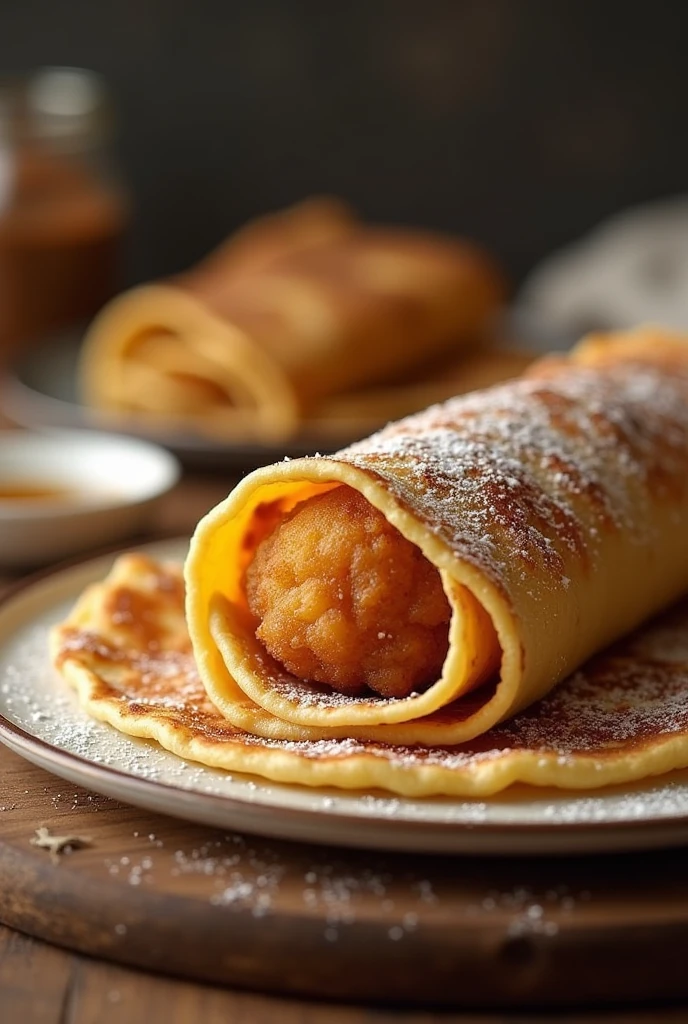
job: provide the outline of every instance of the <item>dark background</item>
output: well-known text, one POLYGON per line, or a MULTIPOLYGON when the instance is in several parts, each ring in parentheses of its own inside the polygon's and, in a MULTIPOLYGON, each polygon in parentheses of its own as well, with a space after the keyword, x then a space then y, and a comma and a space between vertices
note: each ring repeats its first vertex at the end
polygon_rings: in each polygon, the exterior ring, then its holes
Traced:
POLYGON ((119 111, 118 157, 133 192, 136 214, 128 271, 131 281, 187 266, 246 217, 324 190, 349 198, 367 217, 445 228, 477 237, 497 251, 517 279, 552 249, 586 231, 602 217, 630 203, 683 190, 688 180, 688 5, 682 0, 638 3, 599 0, 247 0, 0 0, 0 71, 15 72, 43 64, 73 64, 97 69, 109 80, 119 111))

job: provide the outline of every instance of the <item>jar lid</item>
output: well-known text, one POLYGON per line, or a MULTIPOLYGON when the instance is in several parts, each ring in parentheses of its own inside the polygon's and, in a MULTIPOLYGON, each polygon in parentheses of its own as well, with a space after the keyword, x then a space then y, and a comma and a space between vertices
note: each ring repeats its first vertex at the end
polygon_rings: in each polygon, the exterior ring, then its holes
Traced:
POLYGON ((102 142, 111 129, 112 113, 108 89, 102 76, 90 70, 80 68, 55 66, 39 68, 28 75, 0 82, 0 136, 49 141, 54 144, 79 145, 102 142))

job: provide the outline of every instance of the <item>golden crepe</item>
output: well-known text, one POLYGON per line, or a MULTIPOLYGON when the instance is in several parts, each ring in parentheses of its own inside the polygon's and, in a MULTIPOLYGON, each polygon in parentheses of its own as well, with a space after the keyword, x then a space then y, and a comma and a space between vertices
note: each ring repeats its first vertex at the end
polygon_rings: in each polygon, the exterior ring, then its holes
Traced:
MULTIPOLYGON (((235 726, 265 737, 298 740, 345 736, 396 743, 453 744, 469 740, 539 698, 592 654, 633 628, 688 589, 688 347, 684 339, 650 330, 613 337, 590 337, 570 355, 544 359, 518 381, 450 401, 402 421, 333 456, 290 460, 253 472, 197 526, 186 564, 188 625, 202 680, 213 703, 235 726), (255 633, 261 626, 247 606, 246 575, 262 543, 298 504, 335 488, 354 490, 438 570, 451 611, 447 654, 439 678, 405 697, 347 696, 319 682, 295 677, 268 652, 255 633)), ((332 571, 316 566, 326 583, 308 576, 319 556, 304 537, 296 590, 284 598, 291 630, 304 623, 321 637, 323 624, 309 622, 310 607, 325 587, 331 607, 325 614, 335 618, 332 646, 336 651, 338 631, 352 635, 346 616, 349 581, 337 560, 348 539, 325 534, 314 542, 332 561, 332 571)), ((381 629, 380 644, 393 657, 406 632, 381 629)), ((354 632, 344 656, 360 643, 354 632)), ((369 647, 370 633, 359 641, 369 647)))
POLYGON ((67 620, 53 633, 53 658, 89 713, 126 734, 151 739, 181 757, 215 767, 308 786, 363 790, 377 788, 412 797, 444 794, 459 797, 487 797, 517 782, 577 790, 628 782, 688 766, 688 601, 683 603, 584 666, 549 695, 509 721, 458 747, 432 747, 343 739, 296 741, 264 739, 236 729, 209 701, 195 665, 185 621, 181 567, 161 564, 139 554, 122 555, 105 581, 88 588, 67 620))
POLYGON ((570 355, 544 359, 520 380, 431 408, 333 456, 288 461, 252 473, 196 529, 185 566, 187 610, 183 616, 180 574, 129 555, 110 579, 87 592, 54 638, 54 659, 92 713, 133 734, 153 737, 180 755, 285 781, 358 787, 382 786, 403 793, 488 794, 516 780, 576 788, 625 781, 688 764, 686 612, 600 658, 572 677, 582 662, 688 591, 688 341, 649 327, 626 335, 590 337, 570 355), (436 673, 400 695, 380 696, 406 659, 413 662, 444 629, 446 657, 436 673), (281 663, 271 651, 281 607, 291 609, 275 639, 293 643, 281 663), (287 671, 292 655, 296 664, 316 665, 325 675, 287 671), (332 637, 325 654, 317 644, 332 637))
MULTIPOLYGON (((187 426, 227 439, 274 441, 295 435, 306 416, 329 419, 328 397, 378 382, 391 383, 402 373, 444 354, 453 356, 484 337, 504 295, 503 280, 491 261, 473 244, 411 229, 375 228, 362 224, 344 204, 331 199, 314 199, 249 225, 190 271, 171 280, 134 288, 107 305, 91 326, 85 338, 80 367, 81 390, 86 403, 95 409, 147 418, 149 425, 187 426)), ((385 422, 382 408, 376 423, 385 422)))

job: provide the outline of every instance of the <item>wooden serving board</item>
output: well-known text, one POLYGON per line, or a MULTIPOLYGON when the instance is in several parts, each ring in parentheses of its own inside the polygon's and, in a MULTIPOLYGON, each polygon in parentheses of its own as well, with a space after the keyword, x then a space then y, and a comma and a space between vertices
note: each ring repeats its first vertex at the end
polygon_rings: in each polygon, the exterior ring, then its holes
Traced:
POLYGON ((54 777, 0 747, 0 921, 30 935, 99 958, 185 978, 264 991, 409 1005, 473 1007, 557 1007, 688 999, 688 874, 683 851, 572 859, 458 858, 374 854, 256 839, 155 816, 90 793, 54 777), (30 842, 41 825, 54 834, 90 837, 91 846, 55 858, 30 842))

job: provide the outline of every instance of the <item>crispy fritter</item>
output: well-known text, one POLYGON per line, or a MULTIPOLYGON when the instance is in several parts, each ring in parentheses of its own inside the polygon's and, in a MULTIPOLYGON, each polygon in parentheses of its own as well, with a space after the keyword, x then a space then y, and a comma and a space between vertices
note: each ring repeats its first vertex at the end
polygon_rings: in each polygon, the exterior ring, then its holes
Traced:
POLYGON ((347 695, 362 695, 368 688, 385 697, 402 698, 437 681, 448 649, 448 625, 451 613, 439 574, 418 548, 402 536, 362 495, 345 485, 303 502, 260 544, 245 576, 246 593, 250 610, 260 622, 256 634, 272 656, 297 678, 323 683, 347 695))

